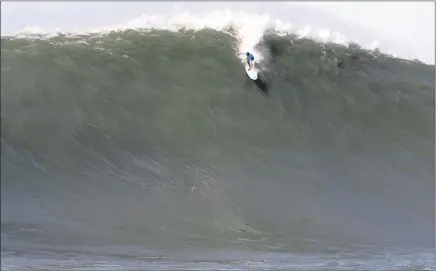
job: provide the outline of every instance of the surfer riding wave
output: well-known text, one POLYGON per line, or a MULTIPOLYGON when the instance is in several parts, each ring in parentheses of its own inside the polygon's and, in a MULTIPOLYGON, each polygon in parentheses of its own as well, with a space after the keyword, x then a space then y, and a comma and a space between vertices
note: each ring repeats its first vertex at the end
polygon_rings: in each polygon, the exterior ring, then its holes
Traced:
MULTIPOLYGON (((246 56, 246 60, 249 67, 248 70, 251 70, 253 68, 254 64, 254 57, 252 53, 248 52, 245 53, 245 54, 246 56)), ((244 53, 240 53, 240 54, 244 54, 244 53)))

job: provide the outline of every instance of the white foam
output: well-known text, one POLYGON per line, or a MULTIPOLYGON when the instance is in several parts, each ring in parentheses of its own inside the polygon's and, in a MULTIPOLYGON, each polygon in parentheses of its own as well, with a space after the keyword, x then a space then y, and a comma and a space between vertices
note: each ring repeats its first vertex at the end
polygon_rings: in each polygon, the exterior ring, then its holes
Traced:
POLYGON ((28 26, 23 29, 17 33, 17 35, 21 35, 23 36, 30 35, 43 34, 47 34, 43 29, 38 26, 34 25, 32 26, 28 26))
MULTIPOLYGON (((220 31, 225 31, 231 27, 236 31, 236 37, 239 41, 238 52, 244 52, 248 51, 253 52, 257 60, 263 60, 261 52, 257 51, 255 47, 262 37, 265 30, 270 29, 274 30, 278 35, 283 35, 293 33, 301 38, 308 37, 319 41, 339 43, 345 45, 349 42, 345 35, 338 32, 334 32, 327 28, 317 29, 309 25, 301 29, 295 28, 291 22, 284 22, 278 18, 273 18, 268 14, 256 13, 234 12, 228 9, 217 10, 207 13, 202 16, 195 15, 185 12, 169 17, 158 15, 143 15, 123 25, 112 27, 107 27, 95 28, 89 31, 103 32, 115 30, 135 29, 142 28, 150 29, 152 28, 176 31, 182 28, 197 30, 208 28, 214 29, 220 31)), ((240 56, 242 62, 244 59, 244 55, 240 56)))
MULTIPOLYGON (((249 51, 253 52, 257 60, 262 60, 262 54, 254 49, 255 45, 260 41, 264 32, 267 28, 272 29, 280 35, 292 33, 302 37, 307 37, 324 42, 332 42, 347 45, 351 42, 358 42, 348 39, 344 34, 332 30, 327 27, 315 27, 308 25, 303 27, 297 28, 290 22, 285 22, 276 18, 272 18, 269 14, 263 13, 257 13, 235 12, 227 9, 215 10, 203 15, 194 15, 187 12, 183 12, 170 16, 164 16, 158 14, 152 15, 145 14, 122 25, 109 26, 103 27, 93 27, 77 33, 80 34, 92 32, 98 32, 105 33, 109 31, 132 29, 163 29, 172 31, 176 31, 183 28, 197 30, 208 28, 214 29, 220 31, 225 31, 231 26, 236 32, 236 37, 239 41, 238 48, 239 53, 249 51)), ((27 28, 19 32, 20 36, 28 34, 38 34, 53 35, 57 33, 45 31, 37 26, 27 28)), ((380 47, 380 41, 374 40, 368 44, 358 44, 364 48, 373 50, 380 47)), ((240 57, 243 62, 244 57, 243 55, 240 57)))

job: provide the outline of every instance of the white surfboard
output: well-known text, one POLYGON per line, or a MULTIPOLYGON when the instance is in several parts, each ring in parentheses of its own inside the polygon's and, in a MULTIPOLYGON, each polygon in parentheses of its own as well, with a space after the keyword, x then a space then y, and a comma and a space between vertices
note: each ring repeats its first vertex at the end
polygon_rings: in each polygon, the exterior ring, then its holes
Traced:
POLYGON ((245 69, 248 76, 253 80, 257 80, 258 78, 258 71, 254 66, 253 68, 249 70, 249 66, 247 65, 245 65, 245 69))

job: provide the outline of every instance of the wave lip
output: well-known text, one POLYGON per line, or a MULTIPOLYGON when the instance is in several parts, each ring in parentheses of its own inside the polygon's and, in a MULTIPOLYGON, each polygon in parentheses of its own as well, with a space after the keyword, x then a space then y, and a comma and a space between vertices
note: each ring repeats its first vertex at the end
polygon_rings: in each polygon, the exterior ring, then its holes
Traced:
MULTIPOLYGON (((422 55, 422 50, 416 50, 420 45, 414 42, 391 38, 380 34, 376 37, 377 32, 364 25, 368 25, 374 28, 372 21, 356 22, 340 15, 334 13, 329 8, 298 4, 294 5, 288 5, 280 3, 266 6, 261 3, 254 3, 249 6, 236 3, 229 3, 223 10, 222 5, 207 4, 194 6, 188 3, 180 4, 165 3, 159 6, 155 6, 145 3, 127 3, 113 7, 117 12, 109 10, 108 12, 116 12, 111 15, 102 13, 98 3, 94 3, 82 12, 84 8, 72 3, 69 8, 59 6, 47 7, 43 17, 40 10, 44 9, 44 5, 36 6, 33 11, 34 21, 31 26, 27 25, 18 33, 20 37, 38 34, 44 34, 55 35, 59 32, 81 33, 146 28, 166 29, 177 30, 181 28, 193 29, 197 30, 207 28, 218 30, 224 30, 231 26, 238 30, 241 40, 241 51, 251 50, 267 27, 287 34, 292 33, 305 37, 310 37, 325 42, 333 42, 347 45, 351 43, 359 43, 363 47, 373 50, 377 48, 392 55, 410 59, 418 58, 422 61, 433 61, 433 57, 416 57, 422 55), (79 22, 74 16, 64 23, 64 20, 80 10, 82 15, 79 22), (50 10, 60 19, 50 22, 50 10), (141 10, 148 11, 139 16, 141 10), (59 15, 65 13, 64 19, 59 15), (96 11, 98 15, 99 21, 95 16, 96 11), (128 20, 129 16, 136 19, 128 20)), ((6 5, 4 13, 6 21, 14 21, 16 17, 11 17, 11 8, 6 5)), ((30 7, 23 6, 19 8, 24 15, 30 7)), ((5 29, 3 33, 12 31, 5 29)), ((400 24, 404 27, 404 22, 400 24)), ((17 29, 12 32, 17 33, 17 29)))

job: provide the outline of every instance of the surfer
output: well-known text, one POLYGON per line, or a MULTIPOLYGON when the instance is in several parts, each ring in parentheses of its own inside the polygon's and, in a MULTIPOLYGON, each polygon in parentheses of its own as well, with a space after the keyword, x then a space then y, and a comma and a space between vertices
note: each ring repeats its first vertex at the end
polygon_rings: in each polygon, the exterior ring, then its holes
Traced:
MULTIPOLYGON (((249 67, 248 70, 251 70, 254 64, 254 57, 252 53, 248 52, 245 53, 246 55, 246 60, 249 67)), ((242 54, 243 54, 243 53, 239 53, 242 54)))
POLYGON ((249 69, 250 71, 254 62, 254 58, 253 54, 249 53, 251 52, 246 52, 246 57, 247 63, 249 67, 249 69))

